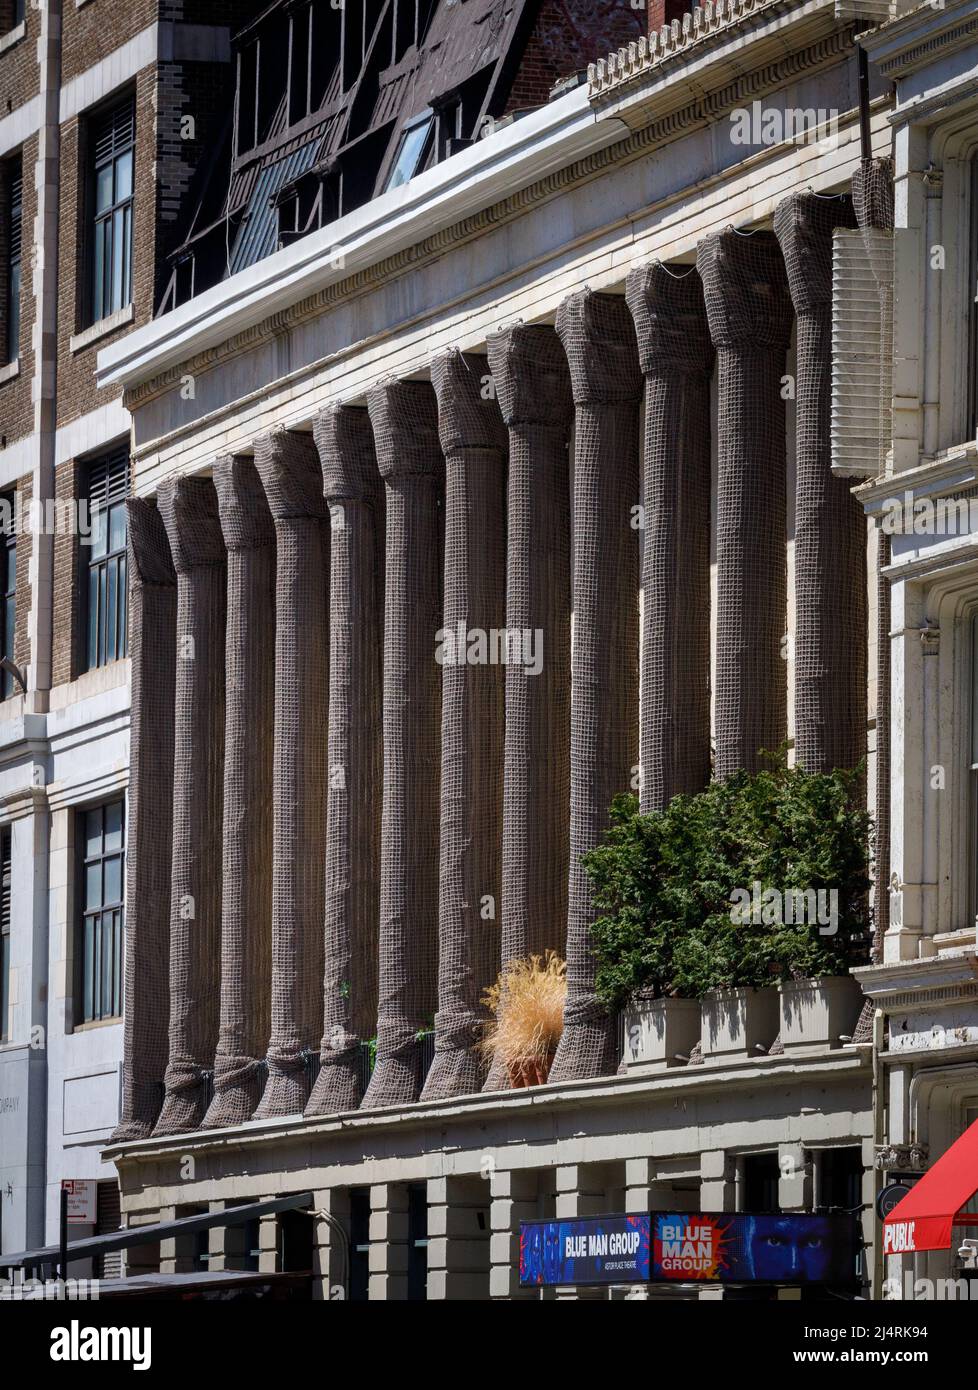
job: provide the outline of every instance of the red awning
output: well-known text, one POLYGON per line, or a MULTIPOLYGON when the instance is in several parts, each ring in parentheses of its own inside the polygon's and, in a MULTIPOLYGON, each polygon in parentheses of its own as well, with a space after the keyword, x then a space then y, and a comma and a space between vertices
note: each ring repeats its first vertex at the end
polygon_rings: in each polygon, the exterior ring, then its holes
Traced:
POLYGON ((931 1167, 885 1219, 883 1228, 884 1254, 896 1254, 949 1248, 954 1224, 978 1225, 978 1217, 959 1217, 960 1211, 978 1191, 978 1121, 975 1121, 964 1133, 931 1167))

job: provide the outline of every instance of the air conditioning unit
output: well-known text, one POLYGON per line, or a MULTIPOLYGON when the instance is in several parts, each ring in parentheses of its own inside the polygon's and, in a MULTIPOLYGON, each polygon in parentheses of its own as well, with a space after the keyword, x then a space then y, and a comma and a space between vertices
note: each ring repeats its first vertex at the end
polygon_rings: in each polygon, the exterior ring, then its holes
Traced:
POLYGON ((833 236, 831 468, 838 477, 873 478, 883 471, 891 440, 893 348, 893 233, 885 231, 836 229, 833 236))

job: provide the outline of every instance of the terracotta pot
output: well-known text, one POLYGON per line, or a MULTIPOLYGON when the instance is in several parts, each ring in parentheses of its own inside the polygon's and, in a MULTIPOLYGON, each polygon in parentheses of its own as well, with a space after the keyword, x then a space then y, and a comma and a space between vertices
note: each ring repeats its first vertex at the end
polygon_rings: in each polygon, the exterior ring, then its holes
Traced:
POLYGON ((553 1057, 553 1053, 543 1057, 527 1058, 511 1062, 509 1066, 509 1075, 511 1088, 516 1089, 545 1084, 547 1080, 553 1057))

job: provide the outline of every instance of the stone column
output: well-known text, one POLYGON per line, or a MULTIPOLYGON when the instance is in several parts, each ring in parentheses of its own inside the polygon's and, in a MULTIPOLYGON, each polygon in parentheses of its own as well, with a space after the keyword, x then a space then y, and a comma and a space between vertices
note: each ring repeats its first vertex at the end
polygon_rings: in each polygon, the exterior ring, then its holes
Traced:
POLYGON ((488 1183, 480 1177, 451 1176, 427 1179, 428 1216, 428 1257, 427 1296, 429 1301, 483 1301, 490 1297, 490 1240, 489 1217, 490 1197, 488 1183))
POLYGON ((199 1128, 205 1112, 218 1035, 222 898, 223 775, 225 716, 226 557, 214 485, 209 479, 184 477, 167 481, 159 490, 158 503, 169 541, 177 576, 176 671, 174 715, 173 837, 170 906, 170 993, 169 1058, 165 1076, 166 1096, 154 1134, 165 1135, 199 1128))
POLYGON ((520 1286, 520 1222, 536 1220, 539 1215, 538 1174, 531 1170, 502 1170, 493 1172, 490 1177, 490 1298, 508 1301, 537 1301, 541 1295, 538 1289, 520 1286))
POLYGON ((203 1122, 203 1128, 242 1123, 250 1118, 261 1098, 265 1080, 264 1060, 269 1038, 272 898, 272 793, 275 667, 275 530, 260 479, 252 458, 225 456, 213 468, 220 517, 228 558, 224 796, 224 880, 222 913, 220 1026, 214 1068, 214 1097, 203 1122))
POLYGON ((391 380, 374 387, 367 398, 379 469, 386 486, 386 557, 384 681, 384 755, 377 1062, 362 1105, 367 1109, 416 1101, 423 1083, 416 1034, 431 1026, 437 993, 437 950, 441 673, 435 658, 436 634, 442 624, 442 525, 440 513, 444 466, 438 443, 436 395, 428 382, 391 380))
POLYGON ((850 495, 851 482, 831 474, 832 268, 832 228, 853 228, 855 220, 849 197, 825 197, 809 192, 790 195, 775 210, 774 229, 782 250, 797 321, 796 376, 796 483, 794 553, 794 743, 796 764, 814 773, 855 767, 866 753, 866 631, 867 617, 866 526, 863 509, 850 495))
POLYGON ((715 712, 717 778, 726 778, 738 770, 756 771, 765 765, 761 750, 775 752, 787 736, 787 677, 782 645, 786 630, 786 476, 785 415, 782 382, 791 327, 791 305, 781 251, 772 232, 742 234, 729 227, 700 243, 697 255, 711 333, 718 359, 718 468, 716 542, 717 582, 715 712))
POLYGON ((280 430, 256 441, 255 460, 276 528, 276 667, 273 795, 274 812, 272 914, 271 1031, 267 1056, 268 1078, 255 1119, 301 1112, 310 1094, 311 1062, 318 1050, 322 1029, 322 1005, 328 694, 329 523, 317 452, 311 436, 280 430))
POLYGON ((330 675, 325 930, 324 1016, 320 1073, 305 1111, 311 1116, 355 1109, 362 1099, 360 1049, 375 1033, 377 1002, 377 959, 383 759, 382 714, 384 493, 377 467, 367 410, 339 405, 317 417, 315 434, 331 516, 330 637, 330 675))
POLYGON ((625 296, 635 323, 645 384, 645 423, 643 479, 642 612, 641 807, 644 812, 664 809, 674 795, 701 791, 709 781, 711 768, 710 727, 710 524, 712 489, 710 438, 710 387, 714 359, 700 278, 693 267, 675 270, 656 262, 629 273, 625 296))
POLYGON ((568 357, 575 405, 575 443, 573 493, 573 591, 574 633, 571 704, 570 847, 567 948, 568 987, 563 1034, 550 1075, 551 1082, 611 1073, 616 1067, 614 1022, 595 998, 590 927, 596 915, 581 856, 599 844, 614 796, 629 790, 638 754, 639 642, 638 617, 638 548, 631 517, 638 500, 638 425, 641 379, 634 325, 623 298, 584 290, 564 301, 558 313, 556 328, 568 357))
MULTIPOLYGON (((569 834, 570 660, 570 547, 568 443, 573 407, 567 360, 556 332, 548 326, 518 324, 488 338, 488 356, 498 403, 509 432, 506 583, 506 627, 535 645, 537 665, 513 664, 506 667, 501 924, 501 963, 552 950, 564 954, 566 936, 569 834)), ((504 1088, 509 1084, 504 1068, 493 1066, 486 1089, 504 1088)))
POLYGON ((368 1298, 372 1301, 406 1301, 408 1292, 409 1230, 409 1201, 407 1184, 383 1183, 371 1185, 370 1192, 369 1236, 370 1240, 368 1298))
POLYGON ((122 1114, 111 1142, 116 1143, 149 1137, 160 1113, 167 1056, 169 940, 172 849, 177 583, 165 527, 157 507, 151 501, 132 498, 127 501, 127 564, 129 579, 129 643, 131 666, 131 703, 125 944, 125 993, 122 1114))
MULTIPOLYGON (((500 970, 500 905, 505 673, 498 646, 506 621, 506 431, 497 404, 485 387, 490 378, 487 358, 453 351, 434 360, 431 373, 438 402, 440 440, 446 467, 445 510, 444 612, 438 655, 442 665, 441 813, 438 1000, 434 1059, 421 1095, 426 1100, 468 1093, 482 1088, 488 1070, 478 1047, 487 1015, 481 998, 500 970)), ((502 655, 526 665, 530 654, 504 648, 502 655)))

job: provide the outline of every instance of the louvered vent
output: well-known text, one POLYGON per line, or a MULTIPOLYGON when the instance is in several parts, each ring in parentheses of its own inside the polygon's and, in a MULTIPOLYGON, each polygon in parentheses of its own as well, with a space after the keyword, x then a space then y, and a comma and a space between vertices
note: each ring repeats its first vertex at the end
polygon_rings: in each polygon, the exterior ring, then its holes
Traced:
POLYGON ((0 930, 5 935, 9 935, 11 928, 11 891, 12 873, 11 832, 9 828, 4 828, 0 833, 0 883, 0 930))
POLYGON ((135 135, 135 119, 134 102, 129 99, 113 109, 97 120, 93 134, 94 142, 94 163, 97 168, 111 160, 115 155, 133 146, 135 135))
POLYGON ((129 448, 125 446, 104 457, 93 461, 89 464, 88 481, 88 498, 90 503, 103 508, 126 497, 129 490, 129 448))
POLYGON ((835 230, 833 240, 833 292, 831 457, 833 473, 842 476, 869 477, 878 475, 883 469, 891 435, 893 233, 878 231, 835 230))

